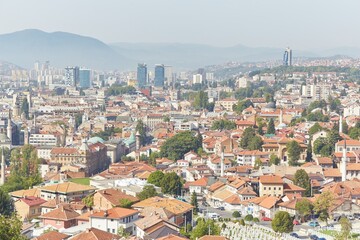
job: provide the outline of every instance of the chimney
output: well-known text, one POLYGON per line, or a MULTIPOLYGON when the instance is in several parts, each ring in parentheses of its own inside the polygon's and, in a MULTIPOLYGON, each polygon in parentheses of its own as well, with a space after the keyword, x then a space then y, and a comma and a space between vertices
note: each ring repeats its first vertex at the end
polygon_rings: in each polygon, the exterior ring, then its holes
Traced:
POLYGON ((108 215, 108 210, 105 210, 104 213, 104 217, 107 217, 108 215))

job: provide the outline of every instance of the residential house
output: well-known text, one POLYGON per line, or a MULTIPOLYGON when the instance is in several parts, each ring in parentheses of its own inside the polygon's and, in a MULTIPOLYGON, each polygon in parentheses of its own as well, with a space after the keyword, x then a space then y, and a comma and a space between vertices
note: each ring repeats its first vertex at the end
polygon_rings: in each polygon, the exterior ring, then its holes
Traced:
POLYGON ((38 217, 43 220, 42 221, 43 226, 50 225, 56 229, 69 228, 77 225, 76 219, 80 214, 73 210, 73 209, 62 206, 59 206, 58 208, 51 211, 40 216, 38 217))
POLYGON ((181 226, 185 224, 185 222, 191 222, 192 220, 192 216, 193 206, 185 202, 175 199, 157 197, 153 197, 134 204, 132 207, 140 211, 145 208, 148 207, 164 208, 165 209, 173 214, 174 214, 174 223, 177 225, 181 226))
POLYGON ((111 188, 108 189, 100 190, 96 192, 93 196, 94 205, 93 208, 98 210, 102 210, 109 209, 115 207, 119 207, 121 204, 121 200, 127 200, 134 203, 139 201, 139 199, 138 198, 131 195, 126 194, 123 192, 117 189, 111 188))
POLYGON ((236 160, 239 165, 249 165, 253 167, 255 166, 255 160, 258 158, 269 158, 270 155, 269 152, 264 152, 257 150, 250 151, 248 150, 244 150, 237 153, 236 154, 236 160))
POLYGON ((263 176, 260 176, 259 181, 259 197, 266 196, 280 197, 283 195, 284 191, 283 185, 283 181, 281 177, 276 175, 267 175, 263 176))
POLYGON ((92 227, 93 228, 86 229, 86 231, 80 233, 72 237, 71 240, 120 240, 122 237, 116 234, 114 234, 92 227))
POLYGON ((30 197, 25 196, 24 198, 21 198, 15 201, 14 204, 16 211, 18 215, 23 222, 26 218, 26 220, 30 220, 40 215, 41 215, 41 205, 46 202, 46 201, 42 199, 43 198, 28 196, 30 197))
POLYGON ((51 232, 43 233, 41 236, 30 239, 33 240, 66 240, 72 237, 66 234, 60 233, 57 231, 49 231, 51 232))
POLYGON ((40 197, 46 200, 57 199, 61 202, 63 202, 78 201, 87 196, 91 194, 95 191, 94 187, 84 185, 70 182, 63 182, 65 183, 61 183, 47 186, 41 188, 41 190, 40 197))
POLYGON ((139 220, 135 222, 136 230, 136 236, 140 238, 141 239, 156 239, 165 237, 172 234, 173 235, 178 234, 180 229, 177 225, 173 223, 163 219, 160 217, 156 215, 152 216, 151 216, 140 219, 139 220))
POLYGON ((134 223, 137 219, 138 221, 139 211, 136 210, 116 207, 111 209, 98 211, 89 216, 90 222, 90 226, 113 234, 116 234, 119 228, 123 228, 127 232, 134 235, 135 231, 134 223))

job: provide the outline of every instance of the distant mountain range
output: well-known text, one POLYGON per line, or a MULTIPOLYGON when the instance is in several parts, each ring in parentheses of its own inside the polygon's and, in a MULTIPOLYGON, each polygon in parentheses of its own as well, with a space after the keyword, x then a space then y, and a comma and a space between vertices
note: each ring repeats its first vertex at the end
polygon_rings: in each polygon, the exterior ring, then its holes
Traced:
MULTIPOLYGON (((231 61, 248 62, 281 59, 284 49, 262 47, 256 48, 239 45, 231 47, 216 47, 207 45, 199 44, 165 43, 119 43, 107 44, 97 39, 64 32, 57 32, 49 33, 33 29, 30 29, 22 31, 0 35, 0 60, 7 61, 26 68, 32 68, 35 61, 44 61, 49 60, 52 66, 63 67, 75 65, 104 70, 114 69, 127 70, 136 70, 136 63, 145 62, 150 67, 156 64, 161 63, 174 66, 178 69, 192 69, 208 65, 219 64, 231 61)), ((298 51, 294 50, 294 57, 325 57, 335 55, 346 55, 352 57, 360 57, 360 49, 354 48, 338 48, 314 52, 298 51)))

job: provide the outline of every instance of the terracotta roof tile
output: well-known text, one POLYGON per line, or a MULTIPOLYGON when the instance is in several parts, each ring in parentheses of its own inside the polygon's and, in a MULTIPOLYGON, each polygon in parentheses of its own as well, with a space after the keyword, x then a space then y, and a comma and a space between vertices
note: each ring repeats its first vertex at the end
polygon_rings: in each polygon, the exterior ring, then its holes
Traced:
POLYGON ((61 233, 60 233, 56 231, 53 231, 45 233, 38 237, 31 239, 34 240, 63 240, 68 238, 71 236, 61 233))
POLYGON ((91 216, 90 214, 90 218, 105 218, 114 219, 118 219, 126 217, 140 213, 136 210, 124 208, 116 207, 114 208, 103 211, 100 211, 92 214, 91 216))
POLYGON ((71 240, 112 240, 121 239, 121 237, 117 235, 106 232, 95 228, 90 228, 83 232, 78 234, 71 238, 71 240))

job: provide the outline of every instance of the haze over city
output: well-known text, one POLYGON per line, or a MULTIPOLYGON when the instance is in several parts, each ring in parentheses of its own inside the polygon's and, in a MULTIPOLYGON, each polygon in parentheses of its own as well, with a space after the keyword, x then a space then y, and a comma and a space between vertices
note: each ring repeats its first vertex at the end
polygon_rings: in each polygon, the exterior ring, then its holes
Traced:
POLYGON ((215 46, 227 47, 240 44, 252 47, 272 47, 283 48, 288 45, 298 50, 314 50, 343 47, 360 47, 360 32, 355 30, 353 26, 360 21, 358 10, 360 6, 360 2, 356 0, 339 1, 333 0, 297 0, 293 1, 283 0, 264 1, 260 0, 245 1, 241 0, 227 0, 223 1, 211 0, 184 0, 180 1, 170 0, 137 0, 125 1, 109 0, 105 1, 67 0, 37 0, 14 0, 0 2, 0 33, 8 33, 25 29, 39 29, 49 32, 64 31, 97 38, 107 43, 124 42, 143 42, 162 43, 167 42, 208 44, 215 46))

